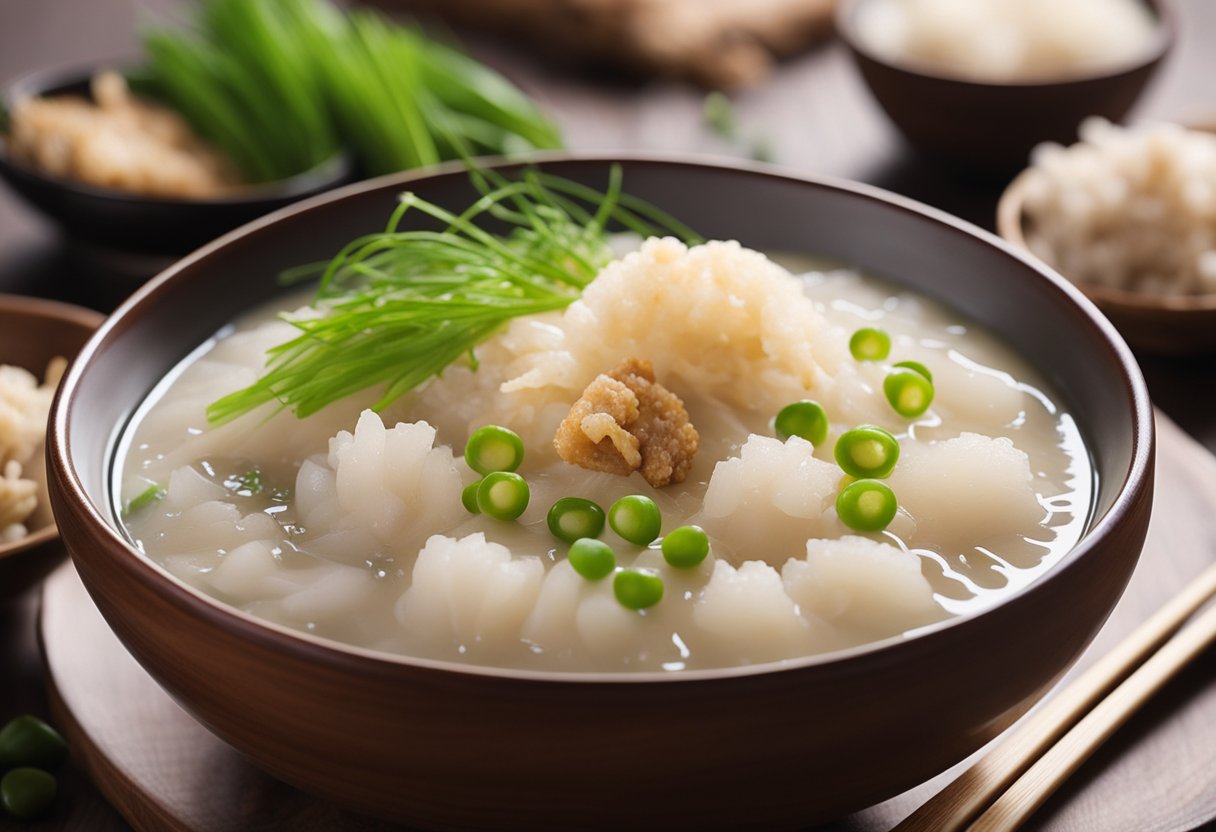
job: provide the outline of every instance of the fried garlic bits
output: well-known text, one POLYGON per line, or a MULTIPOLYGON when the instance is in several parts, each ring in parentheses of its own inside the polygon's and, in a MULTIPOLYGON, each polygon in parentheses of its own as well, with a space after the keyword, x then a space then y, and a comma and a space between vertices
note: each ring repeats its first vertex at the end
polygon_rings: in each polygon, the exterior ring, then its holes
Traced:
POLYGON ((656 382, 651 362, 631 357, 610 373, 597 376, 586 388, 559 427, 554 439, 555 449, 564 461, 592 470, 626 476, 638 470, 651 486, 660 487, 684 481, 698 447, 699 437, 680 398, 656 382))

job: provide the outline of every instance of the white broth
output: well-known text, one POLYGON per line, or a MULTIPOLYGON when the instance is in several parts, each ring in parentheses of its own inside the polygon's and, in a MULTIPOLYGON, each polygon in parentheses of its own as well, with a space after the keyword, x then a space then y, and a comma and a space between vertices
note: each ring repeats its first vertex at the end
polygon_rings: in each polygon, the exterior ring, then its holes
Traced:
POLYGON ((369 410, 380 390, 354 395, 304 419, 269 405, 218 427, 207 424, 206 405, 256 379, 268 349, 295 334, 276 314, 306 301, 299 296, 253 312, 200 346, 149 397, 125 435, 114 487, 122 506, 158 486, 164 495, 124 511, 126 533, 149 558, 186 584, 252 615, 332 640, 396 654, 525 669, 675 671, 791 659, 891 637, 989 605, 1050 569, 1080 537, 1090 511, 1095 477, 1076 425, 1038 374, 1001 342, 937 303, 849 270, 787 257, 797 275, 733 243, 684 244, 657 238, 607 267, 567 311, 516 320, 476 350, 477 369, 463 360, 377 414, 369 410), (655 488, 642 478, 587 470, 558 458, 553 434, 587 385, 629 357, 652 361, 657 382, 681 398, 700 443, 685 481, 655 488), (644 610, 627 609, 614 596, 612 577, 590 581, 574 571, 545 520, 555 499, 589 498, 604 508, 632 493, 650 496, 662 511, 662 532, 695 523, 710 535, 710 555, 692 569, 670 566, 658 547, 629 544, 608 527, 599 537, 614 549, 618 569, 646 568, 663 580, 663 600, 644 610), (901 457, 887 480, 901 507, 884 531, 861 534, 846 527, 834 510, 843 475, 832 454, 837 436, 861 424, 877 424, 897 436, 901 457), (470 433, 486 423, 517 431, 527 450, 519 472, 530 486, 530 503, 517 522, 471 514, 461 502, 462 489, 479 479, 461 456, 470 433), (911 419, 897 415, 883 394, 883 380, 897 361, 917 360, 932 371, 935 397, 926 413, 911 419), (826 442, 775 438, 772 419, 782 406, 806 397, 822 403, 831 422, 826 442), (849 337, 860 327, 879 327, 891 335, 887 359, 859 362, 849 353, 849 337))

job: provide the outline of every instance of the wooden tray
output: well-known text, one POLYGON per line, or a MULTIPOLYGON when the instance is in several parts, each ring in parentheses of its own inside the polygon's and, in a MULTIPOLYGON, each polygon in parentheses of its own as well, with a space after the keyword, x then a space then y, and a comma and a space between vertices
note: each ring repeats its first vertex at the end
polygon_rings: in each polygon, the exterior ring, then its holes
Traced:
MULTIPOLYGON (((204 830, 215 832, 279 829, 332 831, 391 829, 391 825, 348 812, 271 779, 185 714, 134 661, 105 624, 69 563, 49 578, 43 593, 40 626, 51 709, 86 771, 119 812, 138 830, 204 830)), ((1210 652, 1138 715, 1039 812, 1031 828, 1082 832, 1138 829, 1167 831, 1192 829, 1216 817, 1216 656, 1210 652)), ((1078 667, 1106 651, 1216 557, 1216 459, 1159 413, 1157 492, 1148 542, 1129 589, 1078 667)), ((910 792, 825 827, 834 832, 885 831, 955 776, 965 763, 910 792)))

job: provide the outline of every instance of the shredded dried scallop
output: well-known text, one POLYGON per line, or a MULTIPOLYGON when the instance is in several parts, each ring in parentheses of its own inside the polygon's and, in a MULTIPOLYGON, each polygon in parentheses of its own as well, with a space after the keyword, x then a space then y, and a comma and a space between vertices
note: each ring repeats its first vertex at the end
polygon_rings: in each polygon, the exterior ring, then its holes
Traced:
POLYGON ((42 383, 24 368, 0 364, 0 544, 19 540, 28 533, 25 522, 36 510, 39 496, 38 475, 34 474, 34 467, 39 466, 50 405, 56 388, 66 366, 65 359, 56 358, 48 366, 42 383))
POLYGON ((180 115, 167 108, 131 95, 122 76, 106 71, 92 81, 93 102, 77 96, 31 97, 18 100, 12 108, 8 145, 12 157, 51 174, 99 187, 159 196, 184 197, 212 197, 231 192, 240 182, 231 163, 192 130, 180 115))
POLYGON ((1080 128, 1081 141, 1069 147, 1048 143, 1036 149, 1024 186, 1025 237, 1031 251, 1075 282, 1133 291, 1175 296, 1216 292, 1216 135, 1168 124, 1120 127, 1098 118, 1090 118, 1080 128))

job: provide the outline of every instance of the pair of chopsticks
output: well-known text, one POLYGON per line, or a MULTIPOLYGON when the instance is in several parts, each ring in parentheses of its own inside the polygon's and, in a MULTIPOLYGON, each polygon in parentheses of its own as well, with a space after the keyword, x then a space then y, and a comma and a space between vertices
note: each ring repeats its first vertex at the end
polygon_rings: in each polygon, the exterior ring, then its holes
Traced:
POLYGON ((1130 716, 1178 672, 1216 640, 1216 606, 1186 624, 1206 604, 1216 596, 1216 564, 1212 565, 1122 642, 1043 705, 966 772, 894 828, 893 832, 992 832, 1015 829, 1025 822, 1130 716))

